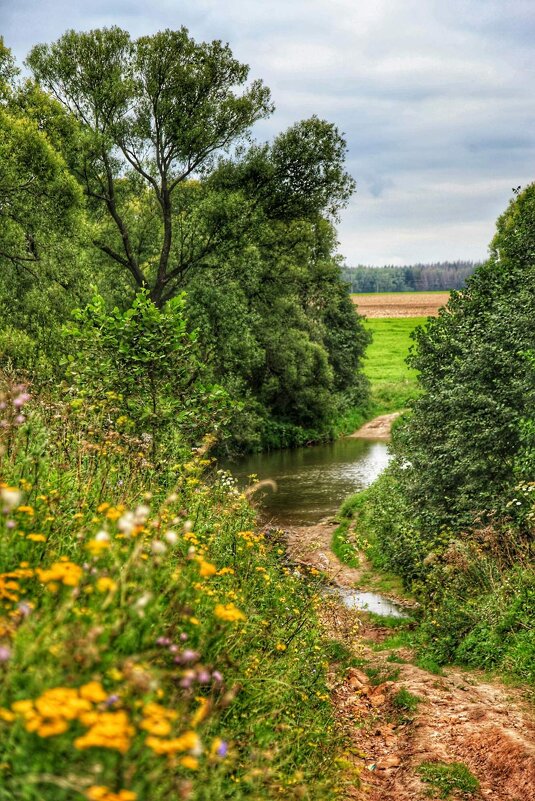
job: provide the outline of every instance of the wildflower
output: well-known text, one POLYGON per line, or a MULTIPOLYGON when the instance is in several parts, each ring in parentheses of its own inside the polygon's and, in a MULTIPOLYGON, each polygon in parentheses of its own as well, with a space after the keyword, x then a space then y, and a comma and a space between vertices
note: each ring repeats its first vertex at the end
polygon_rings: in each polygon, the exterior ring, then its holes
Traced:
POLYGON ((18 506, 17 510, 18 512, 26 514, 31 517, 34 516, 34 510, 32 506, 26 505, 20 505, 22 506, 18 506))
POLYGON ((65 559, 63 559, 51 565, 49 569, 36 568, 36 575, 41 582, 48 585, 48 589, 54 592, 59 588, 59 583, 68 586, 77 587, 83 575, 83 569, 78 565, 65 559))
POLYGON ((164 535, 164 539, 172 546, 176 544, 178 540, 178 536, 175 531, 169 530, 167 531, 166 531, 164 535))
POLYGON ((287 647, 284 643, 277 643, 276 647, 275 645, 276 650, 281 651, 285 651, 287 647))
POLYGON ((109 535, 105 530, 101 530, 96 534, 95 538, 89 541, 86 545, 87 550, 91 553, 91 555, 96 557, 100 555, 103 551, 110 547, 110 539, 109 535))
POLYGON ((208 684, 210 681, 212 677, 209 671, 205 669, 203 669, 197 672, 197 679, 200 684, 208 684))
POLYGON ((42 534, 34 533, 30 533, 26 538, 34 542, 46 542, 46 537, 42 534))
POLYGON ((212 564, 206 561, 201 557, 199 557, 200 573, 201 577, 208 577, 217 574, 217 568, 212 564))
POLYGON ((136 525, 140 525, 140 526, 144 525, 150 513, 150 508, 145 505, 138 505, 134 513, 134 518, 136 525))
POLYGON ((75 739, 74 744, 77 749, 84 750, 93 747, 100 747, 118 751, 123 754, 127 752, 132 737, 136 732, 131 724, 127 715, 123 710, 114 712, 91 712, 81 717, 81 722, 89 727, 85 734, 75 739))
POLYGON ((184 756, 179 761, 182 766, 187 768, 191 770, 197 770, 199 767, 199 763, 197 759, 191 756, 184 756))
POLYGON ((92 681, 80 687, 78 691, 81 698, 85 699, 94 703, 99 703, 105 701, 108 697, 99 681, 92 681))
POLYGON ((151 544, 151 549, 154 555, 159 555, 164 554, 167 550, 166 544, 159 540, 154 540, 151 544))
POLYGON ((136 801, 138 795, 133 791, 122 789, 117 793, 112 791, 106 786, 99 786, 93 785, 87 789, 86 794, 87 801, 136 801))
POLYGON ((182 654, 176 657, 174 661, 178 661, 186 663, 191 662, 196 662, 200 658, 200 654, 192 649, 187 649, 182 652, 182 654))
POLYGON ((225 605, 221 604, 217 604, 214 611, 215 616, 219 619, 232 622, 237 621, 246 621, 246 616, 234 604, 230 603, 225 605))
POLYGON ((17 488, 11 487, 2 487, 0 490, 0 498, 4 506, 4 512, 6 513, 12 510, 18 506, 22 498, 22 493, 17 488))
POLYGON ((103 576, 98 579, 96 583, 96 587, 97 591, 102 592, 115 592, 117 588, 117 584, 111 577, 103 576))
POLYGON ((0 645, 0 663, 3 662, 8 662, 11 657, 11 651, 9 647, 4 645, 0 645))
POLYGON ((226 742, 218 737, 213 740, 210 750, 210 755, 213 756, 225 757, 228 751, 228 746, 226 742))
POLYGON ((171 645, 171 640, 167 637, 160 637, 156 640, 156 644, 160 646, 167 646, 171 645))
POLYGON ((13 407, 21 409, 30 398, 30 396, 27 392, 23 392, 13 399, 13 407))
POLYGON ((206 698, 202 697, 198 697, 195 699, 199 704, 199 706, 192 717, 191 722, 192 729, 194 728, 201 722, 205 719, 209 712, 210 708, 210 703, 206 698))
POLYGON ((128 536, 131 536, 136 526, 136 523, 134 515, 131 511, 126 512, 118 519, 117 526, 120 531, 128 536))
POLYGON ((200 739, 194 731, 188 731, 179 737, 168 740, 159 739, 153 736, 147 737, 146 741, 146 745, 157 754, 162 755, 170 755, 176 753, 189 751, 194 754, 200 753, 201 749, 200 739))
POLYGON ((219 683, 223 681, 223 676, 218 670, 212 672, 212 676, 213 680, 219 683))

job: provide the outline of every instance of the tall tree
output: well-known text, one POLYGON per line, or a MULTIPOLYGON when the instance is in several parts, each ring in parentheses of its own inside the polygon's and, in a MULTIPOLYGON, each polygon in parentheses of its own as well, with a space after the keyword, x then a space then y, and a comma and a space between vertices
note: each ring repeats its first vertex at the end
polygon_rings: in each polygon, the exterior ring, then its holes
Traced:
POLYGON ((221 224, 216 223, 201 252, 185 248, 180 229, 183 190, 191 180, 209 174, 218 156, 244 140, 254 122, 272 113, 269 90, 258 80, 246 86, 249 69, 234 58, 228 46, 218 41, 197 44, 183 27, 177 31, 168 30, 132 41, 127 32, 116 27, 81 33, 69 30, 55 44, 35 46, 27 60, 36 77, 80 122, 82 130, 80 155, 73 167, 94 207, 104 209, 115 230, 115 239, 95 237, 97 247, 129 272, 138 287, 146 287, 157 306, 176 294, 187 270, 217 249, 221 224), (135 240, 126 207, 134 194, 149 190, 159 225, 157 257, 143 260, 143 251, 135 240))

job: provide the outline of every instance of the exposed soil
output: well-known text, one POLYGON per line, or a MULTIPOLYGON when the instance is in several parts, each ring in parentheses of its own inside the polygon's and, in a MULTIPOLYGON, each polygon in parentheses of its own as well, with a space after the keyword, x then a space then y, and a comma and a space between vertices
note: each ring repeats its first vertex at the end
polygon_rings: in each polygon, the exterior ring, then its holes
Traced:
POLYGON ((436 316, 440 307, 445 305, 449 298, 449 293, 429 293, 420 292, 416 293, 388 293, 372 295, 353 295, 352 298, 360 314, 370 318, 419 317, 436 316))
MULTIPOLYGON (((415 657, 408 648, 396 650, 396 658, 407 660, 405 664, 388 661, 391 650, 376 651, 372 646, 384 640, 393 631, 374 624, 366 615, 346 609, 330 597, 325 604, 323 623, 330 636, 343 642, 363 661, 363 669, 351 668, 342 679, 333 672, 331 676, 332 695, 338 718, 348 737, 346 798, 356 801, 422 801, 429 796, 429 785, 423 784, 416 769, 424 762, 463 762, 480 782, 480 790, 471 796, 451 795, 450 799, 470 798, 497 801, 530 801, 535 798, 535 722, 533 713, 521 691, 485 677, 480 673, 452 668, 437 676, 409 663, 415 657), (421 699, 415 712, 408 713, 396 708, 393 698, 402 687, 421 699), (365 671, 378 675, 380 683, 374 686, 365 671)), ((322 569, 334 585, 351 588, 358 586, 360 575, 370 567, 363 558, 358 570, 341 565, 330 549, 334 524, 324 523, 314 526, 296 528, 288 532, 288 548, 292 560, 322 569)))
POLYGON ((372 420, 366 423, 359 429, 348 437, 352 438, 379 441, 386 441, 390 439, 392 423, 400 416, 400 412, 396 412, 379 416, 372 420))

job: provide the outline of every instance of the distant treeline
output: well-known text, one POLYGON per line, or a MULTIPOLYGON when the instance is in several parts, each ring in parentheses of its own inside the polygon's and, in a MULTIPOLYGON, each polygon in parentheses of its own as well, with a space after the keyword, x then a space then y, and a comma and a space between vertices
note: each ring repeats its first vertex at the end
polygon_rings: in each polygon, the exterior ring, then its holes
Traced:
POLYGON ((343 276, 345 281, 350 284, 351 291, 356 293, 363 292, 392 292, 415 291, 450 290, 463 288, 466 280, 474 271, 479 264, 471 261, 457 261, 428 264, 419 264, 407 266, 397 266, 389 265, 381 267, 360 266, 343 268, 343 276))

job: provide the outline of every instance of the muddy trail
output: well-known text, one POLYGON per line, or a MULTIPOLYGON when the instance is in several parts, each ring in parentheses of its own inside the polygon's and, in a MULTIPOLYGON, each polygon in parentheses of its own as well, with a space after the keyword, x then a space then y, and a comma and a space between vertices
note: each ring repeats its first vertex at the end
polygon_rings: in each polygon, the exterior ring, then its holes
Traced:
MULTIPOLYGON (((495 801, 530 801, 535 798, 535 722, 532 709, 522 692, 476 672, 446 667, 439 676, 414 665, 415 654, 407 647, 389 648, 387 639, 395 630, 373 622, 368 615, 348 609, 331 597, 325 603, 323 623, 329 635, 351 650, 359 667, 353 667, 342 677, 333 670, 330 678, 333 701, 339 721, 347 736, 346 767, 346 799, 353 801, 421 801, 427 798, 488 799, 495 801), (447 795, 448 781, 440 771, 453 763, 463 763, 478 782, 478 788, 457 782, 447 795), (420 772, 422 763, 440 764, 439 777, 431 784, 420 772)), ((361 578, 371 575, 364 559, 357 570, 341 565, 330 549, 333 525, 321 524, 290 530, 288 546, 292 560, 313 566, 327 574, 332 585, 342 588, 361 587, 361 578)))

